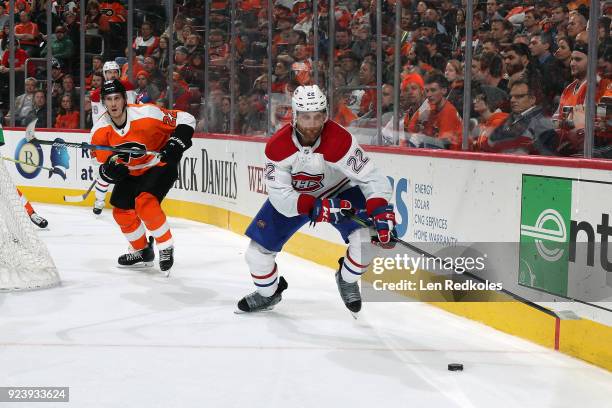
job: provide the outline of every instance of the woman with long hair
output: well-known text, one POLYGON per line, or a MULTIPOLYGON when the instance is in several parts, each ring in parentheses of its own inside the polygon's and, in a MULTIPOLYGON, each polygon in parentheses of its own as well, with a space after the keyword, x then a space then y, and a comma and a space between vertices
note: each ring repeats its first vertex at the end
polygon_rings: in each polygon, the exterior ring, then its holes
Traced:
POLYGON ((74 109, 72 98, 70 94, 64 94, 61 98, 61 102, 56 119, 54 127, 56 128, 69 129, 78 129, 80 120, 79 111, 75 110, 74 109))
POLYGON ((158 48, 152 53, 152 55, 158 63, 158 68, 165 74, 167 73, 167 69, 169 64, 169 37, 165 35, 160 36, 158 48))
POLYGON ((190 57, 189 63, 192 70, 191 83, 194 86, 196 86, 202 90, 204 89, 204 76, 205 68, 204 57, 202 53, 198 52, 194 52, 190 57))
POLYGON ((465 35, 466 29, 465 22, 466 24, 466 19, 465 10, 461 8, 456 9, 454 29, 452 33, 451 50, 454 57, 458 57, 462 55, 461 45, 465 35))
POLYGON ((447 98, 455 107, 460 114, 461 115, 463 111, 463 106, 464 84, 463 75, 464 75, 462 63, 454 58, 448 61, 444 74, 449 83, 449 92, 447 98))
POLYGON ((571 56, 574 46, 574 42, 572 38, 568 37, 557 37, 557 50, 554 52, 554 56, 560 64, 562 68, 561 71, 563 76, 563 80, 565 85, 569 84, 571 81, 571 77, 570 62, 571 56))

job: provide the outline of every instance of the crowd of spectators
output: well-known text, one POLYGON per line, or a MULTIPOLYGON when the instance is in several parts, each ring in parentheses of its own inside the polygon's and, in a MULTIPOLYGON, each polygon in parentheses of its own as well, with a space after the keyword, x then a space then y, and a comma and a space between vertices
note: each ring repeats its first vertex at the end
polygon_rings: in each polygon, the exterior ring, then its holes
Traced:
MULTIPOLYGON (((333 12, 335 34, 329 38, 329 1, 318 0, 318 31, 315 35, 312 2, 300 0, 273 0, 273 19, 268 18, 267 2, 260 0, 235 0, 235 9, 228 0, 213 0, 209 5, 209 16, 205 16, 204 0, 175 0, 173 22, 166 21, 165 6, 134 0, 134 33, 127 39, 127 0, 53 1, 53 38, 46 39, 46 1, 17 0, 15 13, 17 94, 15 121, 22 126, 35 116, 47 127, 79 127, 78 65, 80 25, 78 17, 81 5, 85 8, 86 56, 85 86, 88 92, 103 83, 102 64, 112 59, 122 67, 121 78, 127 80, 130 66, 137 102, 190 111, 198 119, 198 131, 252 135, 266 134, 291 120, 290 96, 298 85, 317 83, 334 97, 329 116, 366 139, 376 133, 377 115, 381 115, 383 144, 461 150, 464 122, 469 121, 469 149, 474 151, 573 156, 582 156, 585 133, 585 110, 589 12, 587 0, 497 0, 475 1, 473 19, 472 65, 464 66, 466 9, 460 0, 382 0, 382 112, 377 112, 376 0, 336 0, 333 12), (45 57, 51 48, 52 58, 53 123, 46 123, 46 70, 24 64, 27 58, 45 57), (464 71, 472 72, 470 117, 463 117, 464 71), (400 81, 395 84, 395 22, 398 17, 400 26, 400 81), (400 91, 399 118, 394 120, 394 90, 400 91), (268 26, 272 28, 272 61, 268 57, 268 26), (400 1, 401 13, 396 17, 394 1, 400 1), (208 42, 209 62, 205 58, 205 38, 208 42), (133 61, 128 61, 128 47, 132 47, 133 61), (272 77, 268 79, 268 64, 272 64, 272 77), (268 130, 268 108, 273 122, 268 130), (232 37, 231 12, 235 16, 232 37), (168 71, 173 54, 173 72, 168 71), (168 98, 172 87, 172 107, 168 98), (209 78, 205 85, 205 67, 209 78)), ((612 157, 612 42, 611 38, 612 0, 601 1, 601 16, 597 23, 597 76, 595 131, 595 156, 612 157)), ((0 53, 0 100, 5 114, 8 98, 8 12, 0 1, 0 53)), ((83 102, 86 126, 91 126, 90 105, 87 93, 83 102)))

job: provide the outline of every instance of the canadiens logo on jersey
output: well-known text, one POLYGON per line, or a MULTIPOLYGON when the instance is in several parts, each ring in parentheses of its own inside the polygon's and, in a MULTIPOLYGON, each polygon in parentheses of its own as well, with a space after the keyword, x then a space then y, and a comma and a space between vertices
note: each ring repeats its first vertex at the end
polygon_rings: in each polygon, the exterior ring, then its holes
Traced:
POLYGON ((313 192, 318 190, 323 187, 323 183, 322 183, 324 176, 323 174, 312 175, 304 172, 300 172, 298 173, 292 174, 292 184, 295 190, 301 192, 313 192))

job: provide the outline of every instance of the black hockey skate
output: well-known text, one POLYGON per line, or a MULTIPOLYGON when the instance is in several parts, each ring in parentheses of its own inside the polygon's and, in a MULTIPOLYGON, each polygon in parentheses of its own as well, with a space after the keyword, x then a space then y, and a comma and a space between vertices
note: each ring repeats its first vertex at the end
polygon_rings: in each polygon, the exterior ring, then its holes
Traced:
POLYGON ((37 226, 42 229, 42 228, 46 228, 48 225, 48 221, 34 212, 30 215, 30 220, 37 226))
POLYGON ((165 275, 167 278, 170 274, 170 270, 173 265, 173 245, 167 248, 159 251, 159 265, 160 269, 165 275))
POLYGON ((95 200, 94 205, 92 210, 95 215, 100 215, 105 206, 105 201, 101 200, 95 200))
POLYGON ((336 281, 340 295, 345 305, 349 310, 355 319, 357 318, 357 314, 361 309, 362 303, 359 285, 358 286, 358 282, 349 283, 344 281, 342 277, 341 271, 344 260, 343 257, 338 260, 339 268, 335 275, 336 281))
POLYGON ((239 314, 272 310, 276 304, 278 304, 282 299, 282 293, 288 286, 287 282, 282 275, 279 279, 279 284, 274 294, 268 298, 261 295, 256 291, 242 298, 237 305, 238 309, 235 313, 239 314))
POLYGON ((130 252, 119 257, 118 262, 119 266, 124 267, 152 267, 155 256, 153 248, 153 237, 149 237, 148 245, 143 249, 138 251, 130 252))

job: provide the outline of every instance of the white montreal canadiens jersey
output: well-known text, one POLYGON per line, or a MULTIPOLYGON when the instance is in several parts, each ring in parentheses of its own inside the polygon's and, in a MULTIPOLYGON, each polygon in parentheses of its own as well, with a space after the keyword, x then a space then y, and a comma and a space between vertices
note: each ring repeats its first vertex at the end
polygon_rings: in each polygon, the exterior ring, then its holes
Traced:
POLYGON ((367 201, 374 198, 390 200, 392 189, 389 181, 378 169, 349 132, 334 121, 328 120, 325 124, 317 143, 310 147, 301 146, 291 125, 284 126, 268 141, 265 151, 267 161, 265 175, 270 201, 277 211, 288 217, 300 215, 300 202, 313 200, 303 200, 302 196, 307 195, 317 198, 333 197, 352 186, 359 186, 367 201))

